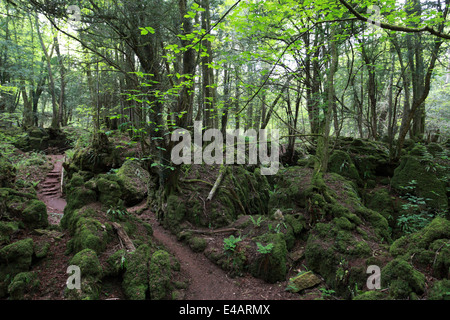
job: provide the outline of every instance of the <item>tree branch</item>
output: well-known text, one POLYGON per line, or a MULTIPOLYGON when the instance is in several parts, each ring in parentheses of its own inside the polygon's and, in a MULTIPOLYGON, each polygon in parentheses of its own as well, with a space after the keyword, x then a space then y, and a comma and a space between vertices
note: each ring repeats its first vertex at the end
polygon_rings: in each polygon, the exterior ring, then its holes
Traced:
MULTIPOLYGON (((407 27, 389 24, 377 21, 377 25, 384 29, 395 31, 411 33, 429 32, 431 34, 444 39, 450 39, 450 34, 446 34, 439 30, 435 30, 434 28, 427 26, 420 28, 407 27)), ((352 7, 347 1, 343 0, 338 1, 347 8, 352 14, 356 16, 357 19, 361 21, 368 22, 369 18, 363 16, 352 7)))

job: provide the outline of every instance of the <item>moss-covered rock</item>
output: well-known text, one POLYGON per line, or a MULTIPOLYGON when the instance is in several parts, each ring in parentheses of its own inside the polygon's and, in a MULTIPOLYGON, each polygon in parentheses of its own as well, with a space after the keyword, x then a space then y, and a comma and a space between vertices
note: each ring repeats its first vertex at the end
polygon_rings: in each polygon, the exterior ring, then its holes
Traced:
POLYGON ((389 296, 395 299, 406 299, 410 297, 412 293, 419 295, 423 294, 425 290, 426 278, 422 273, 413 268, 411 264, 402 259, 397 258, 389 262, 382 270, 381 275, 381 285, 384 287, 389 287, 389 296))
POLYGON ((433 285, 428 294, 428 300, 450 300, 450 280, 448 279, 442 279, 444 280, 437 281, 433 283, 433 285))
POLYGON ((0 249, 0 297, 4 297, 7 293, 7 289, 10 283, 14 276, 21 272, 25 272, 29 271, 32 261, 34 251, 33 244, 33 240, 30 238, 25 238, 27 239, 20 240, 10 244, 0 249))
POLYGON ((47 209, 46 204, 39 200, 31 200, 27 202, 27 203, 25 208, 22 213, 22 221, 30 228, 44 228, 48 226, 48 220, 47 209))
POLYGON ((68 244, 68 248, 67 252, 77 252, 86 249, 92 249, 97 253, 101 253, 106 247, 106 245, 111 238, 112 230, 110 224, 104 225, 99 221, 93 218, 87 217, 80 217, 77 221, 75 227, 72 238, 68 244))
POLYGON ((19 222, 15 221, 0 221, 0 245, 4 244, 8 244, 10 243, 11 235, 15 233, 19 230, 19 222))
POLYGON ((150 175, 149 172, 141 167, 138 162, 130 160, 126 160, 117 172, 116 174, 123 182, 123 190, 125 205, 129 206, 136 205, 144 199, 148 192, 148 188, 147 184, 150 179, 150 175))
POLYGON ((97 180, 96 184, 99 191, 99 199, 102 204, 107 208, 111 207, 115 207, 121 204, 121 200, 122 192, 121 188, 117 182, 102 177, 97 180))
POLYGON ((97 255, 95 251, 91 249, 84 249, 73 256, 69 263, 80 268, 80 289, 70 289, 66 287, 65 292, 65 298, 72 300, 95 300, 99 297, 101 286, 100 282, 103 275, 103 270, 97 255))
POLYGON ((127 263, 126 271, 123 276, 122 287, 126 296, 130 300, 143 300, 149 297, 149 292, 148 269, 151 254, 150 256, 150 247, 146 244, 142 244, 135 251, 131 253, 126 257, 127 263))
POLYGON ((395 212, 394 204, 392 198, 392 197, 387 189, 382 188, 375 191, 371 193, 367 196, 367 201, 366 206, 371 209, 380 213, 389 221, 394 221, 393 216, 395 212))
POLYGON ((16 169, 14 166, 7 158, 0 154, 0 188, 10 188, 14 186, 14 184, 16 176, 16 169))
POLYGON ((199 237, 191 237, 188 242, 189 245, 191 249, 195 252, 203 252, 205 249, 207 245, 207 241, 203 238, 199 237))
POLYGON ((383 292, 373 290, 371 291, 366 291, 354 297, 353 300, 387 300, 388 296, 389 295, 383 292))
POLYGON ((361 179, 355 165, 352 160, 348 153, 340 150, 335 150, 331 155, 329 159, 328 167, 329 171, 339 174, 356 182, 361 184, 361 179))
POLYGON ((160 300, 166 298, 169 294, 171 290, 171 262, 169 253, 163 250, 156 250, 151 257, 149 265, 149 284, 150 298, 153 300, 160 300))
POLYGON ((396 240, 390 247, 390 252, 392 256, 407 259, 413 257, 412 261, 417 267, 428 268, 431 266, 433 276, 440 278, 448 277, 450 265, 450 249, 448 245, 450 238, 450 221, 444 218, 438 217, 430 222, 426 227, 419 231, 411 234, 406 235, 396 240))
POLYGON ((40 284, 40 282, 35 272, 21 272, 16 275, 11 282, 8 287, 9 298, 13 300, 21 300, 25 299, 25 294, 32 294, 38 291, 40 284))
POLYGON ((272 250, 268 253, 263 254, 259 253, 250 266, 250 271, 253 276, 260 278, 269 283, 273 283, 285 280, 287 271, 286 267, 287 251, 286 242, 282 233, 269 233, 253 239, 255 242, 259 242, 266 246, 269 244, 273 244, 272 250))
POLYGON ((424 199, 429 207, 439 210, 446 210, 448 207, 448 200, 445 183, 439 179, 439 175, 431 169, 425 164, 429 161, 429 157, 424 157, 424 154, 427 152, 424 146, 419 145, 413 148, 408 155, 402 157, 400 164, 395 170, 394 175, 391 180, 391 185, 399 194, 404 195, 408 193, 424 199), (409 187, 413 180, 415 186, 414 190, 405 189, 405 187, 409 187))
POLYGON ((289 284, 288 288, 290 288, 289 292, 290 291, 296 293, 294 292, 299 292, 305 289, 311 288, 321 283, 321 279, 313 273, 311 271, 307 271, 293 277, 289 279, 289 284))

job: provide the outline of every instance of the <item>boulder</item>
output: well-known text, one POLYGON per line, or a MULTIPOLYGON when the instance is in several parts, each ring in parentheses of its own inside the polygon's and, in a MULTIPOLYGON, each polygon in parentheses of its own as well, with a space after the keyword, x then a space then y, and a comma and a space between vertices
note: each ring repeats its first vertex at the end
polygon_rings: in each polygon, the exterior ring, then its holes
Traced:
POLYGON ((135 205, 144 200, 148 192, 148 188, 147 185, 150 179, 150 175, 149 172, 141 167, 138 162, 130 160, 126 160, 117 172, 116 174, 122 182, 123 186, 123 196, 126 206, 131 206, 135 205))
POLYGON ((306 289, 311 288, 321 283, 321 279, 313 273, 311 271, 307 271, 293 277, 289 279, 289 287, 291 292, 299 292, 306 289))
POLYGON ((30 238, 25 238, 27 239, 20 240, 10 244, 0 249, 0 297, 5 297, 7 294, 8 287, 15 275, 20 273, 29 271, 32 261, 34 251, 33 244, 33 240, 30 238))

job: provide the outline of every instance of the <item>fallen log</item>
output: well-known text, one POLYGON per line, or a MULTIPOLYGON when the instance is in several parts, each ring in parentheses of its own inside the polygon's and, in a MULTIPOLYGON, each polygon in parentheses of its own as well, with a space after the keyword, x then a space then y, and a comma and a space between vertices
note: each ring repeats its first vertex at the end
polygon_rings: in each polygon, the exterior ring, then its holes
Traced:
POLYGON ((134 252, 136 249, 134 245, 129 237, 123 228, 120 224, 115 222, 112 222, 110 223, 116 232, 119 238, 119 239, 124 246, 126 248, 127 252, 134 252))

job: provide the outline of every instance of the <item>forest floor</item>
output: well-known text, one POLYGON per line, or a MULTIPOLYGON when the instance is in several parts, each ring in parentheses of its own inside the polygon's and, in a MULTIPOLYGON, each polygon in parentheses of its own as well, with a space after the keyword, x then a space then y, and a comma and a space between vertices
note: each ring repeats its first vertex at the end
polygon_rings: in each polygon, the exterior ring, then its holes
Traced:
MULTIPOLYGON (((180 271, 177 276, 178 280, 187 282, 188 286, 177 299, 184 300, 306 300, 321 298, 321 292, 316 288, 307 290, 301 295, 286 291, 287 281, 269 284, 248 274, 238 277, 232 277, 225 271, 211 261, 202 253, 196 253, 188 246, 180 241, 157 221, 155 214, 146 208, 138 217, 152 226, 154 241, 175 256, 180 264, 180 271)), ((32 237, 35 243, 52 242, 51 254, 44 260, 33 266, 33 270, 39 274, 42 290, 29 299, 64 300, 64 291, 69 274, 66 273, 70 257, 65 254, 66 246, 71 236, 66 232, 55 232, 43 234, 22 234, 20 238, 32 237)), ((47 155, 53 167, 47 175, 38 185, 38 198, 46 204, 48 209, 49 224, 59 224, 66 203, 60 187, 63 156, 59 155, 47 155)), ((104 286, 100 299, 117 300, 125 299, 120 282, 116 279, 111 279, 111 282, 104 286)), ((138 205, 128 208, 128 212, 133 213, 145 206, 145 201, 138 205)), ((224 238, 212 235, 207 239, 220 245, 224 238)))

